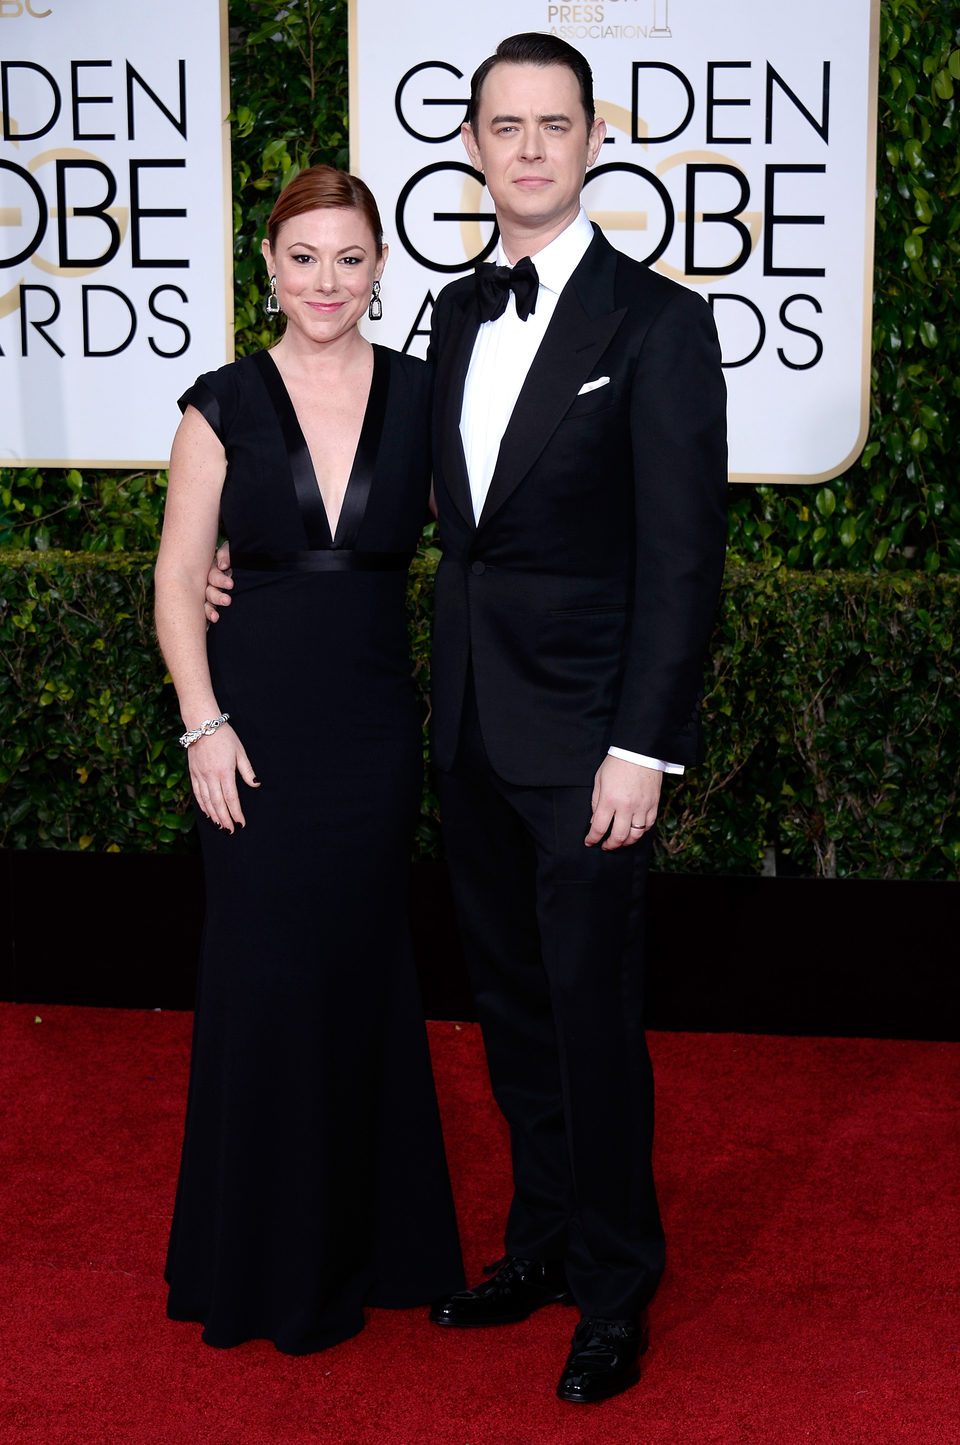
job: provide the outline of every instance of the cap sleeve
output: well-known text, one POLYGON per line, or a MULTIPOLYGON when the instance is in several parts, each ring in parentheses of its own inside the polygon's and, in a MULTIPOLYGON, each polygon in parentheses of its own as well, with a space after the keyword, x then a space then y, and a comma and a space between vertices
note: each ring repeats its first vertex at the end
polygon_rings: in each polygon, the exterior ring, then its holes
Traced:
POLYGON ((224 443, 223 422, 220 403, 206 377, 200 377, 178 400, 179 409, 184 412, 189 404, 194 406, 204 417, 220 441, 224 443))

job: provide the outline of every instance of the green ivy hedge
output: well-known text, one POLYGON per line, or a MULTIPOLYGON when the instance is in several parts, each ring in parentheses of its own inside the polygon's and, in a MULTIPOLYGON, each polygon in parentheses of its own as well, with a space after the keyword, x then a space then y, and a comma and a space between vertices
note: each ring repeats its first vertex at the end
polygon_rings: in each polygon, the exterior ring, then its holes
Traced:
POLYGON ((957 662, 960 639, 960 578, 957 574, 804 572, 736 566, 727 569, 721 613, 712 644, 712 673, 705 704, 709 751, 706 763, 674 791, 664 825, 661 865, 691 871, 756 871, 762 853, 777 849, 780 869, 806 876, 960 879, 960 679, 957 662))
MULTIPOLYGON (((727 575, 705 705, 709 748, 706 764, 671 786, 659 844, 659 867, 686 871, 757 873, 776 848, 781 868, 808 875, 956 879, 960 876, 960 702, 956 662, 960 633, 960 576, 909 574, 802 573, 737 565, 727 575)), ((5 739, 0 767, 0 846, 146 852, 192 847, 183 753, 175 742, 180 727, 175 700, 152 639, 150 556, 20 552, 0 560, 0 734, 5 739)), ((436 554, 428 548, 414 562, 408 596, 412 650, 426 719, 431 586, 436 554)), ((426 791, 415 850, 422 859, 438 855, 435 799, 426 791)))
POLYGON ((180 721, 172 686, 163 687, 163 668, 152 634, 152 555, 0 552, 0 789, 0 844, 9 847, 145 851, 175 847, 192 825, 184 810, 184 773, 178 747, 169 745, 180 721))

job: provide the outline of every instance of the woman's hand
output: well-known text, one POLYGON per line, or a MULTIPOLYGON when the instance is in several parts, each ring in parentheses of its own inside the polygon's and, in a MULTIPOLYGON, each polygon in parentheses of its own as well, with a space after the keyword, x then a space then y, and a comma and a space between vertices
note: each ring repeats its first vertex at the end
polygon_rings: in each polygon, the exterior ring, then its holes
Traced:
POLYGON ((203 813, 219 827, 233 834, 236 825, 246 826, 237 788, 237 773, 251 788, 259 786, 254 770, 234 729, 228 724, 223 724, 213 733, 200 737, 187 749, 190 775, 194 794, 203 813))

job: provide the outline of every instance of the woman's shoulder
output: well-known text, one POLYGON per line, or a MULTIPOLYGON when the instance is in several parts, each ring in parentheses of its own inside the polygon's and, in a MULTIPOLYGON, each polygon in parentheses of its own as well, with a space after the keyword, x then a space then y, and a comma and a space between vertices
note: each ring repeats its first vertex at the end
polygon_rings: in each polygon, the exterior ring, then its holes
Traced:
POLYGON ((248 378, 256 369, 254 358, 257 352, 236 359, 212 370, 200 374, 194 384, 195 386, 203 384, 219 395, 227 394, 232 390, 241 390, 248 378))
POLYGON ((432 364, 416 356, 375 344, 375 351, 387 361, 392 379, 400 383, 408 392, 429 398, 432 391, 434 375, 432 364))
POLYGON ((255 354, 234 360, 220 367, 201 374, 178 400, 179 409, 184 412, 189 404, 194 406, 206 419, 223 443, 239 417, 249 408, 249 389, 251 380, 256 374, 255 354))
POLYGON ((207 414, 214 399, 221 415, 232 414, 244 404, 244 398, 257 371, 254 354, 240 358, 199 375, 196 380, 177 401, 182 412, 188 404, 207 414))
POLYGON ((430 374, 430 365, 423 359, 410 353, 402 352, 374 342, 374 350, 386 358, 391 368, 412 376, 430 374))

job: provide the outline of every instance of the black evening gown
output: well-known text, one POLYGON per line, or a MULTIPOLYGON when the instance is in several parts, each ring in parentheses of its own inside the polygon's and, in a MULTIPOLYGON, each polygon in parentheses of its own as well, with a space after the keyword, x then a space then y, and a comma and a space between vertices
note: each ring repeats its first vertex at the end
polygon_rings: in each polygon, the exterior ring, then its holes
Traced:
POLYGON ((336 534, 332 537, 304 438, 278 369, 265 352, 203 376, 180 402, 197 406, 223 442, 228 461, 221 513, 234 564, 234 603, 208 631, 208 652, 216 698, 238 732, 262 786, 240 786, 247 827, 230 836, 199 815, 207 898, 184 1146, 166 1269, 171 1318, 203 1322, 203 1340, 219 1347, 263 1337, 295 1355, 341 1342, 363 1328, 363 1306, 409 1307, 462 1287, 462 1267, 406 915, 407 863, 421 780, 420 720, 411 678, 405 615, 406 572, 426 510, 430 372, 419 360, 375 347, 372 387, 336 534))

